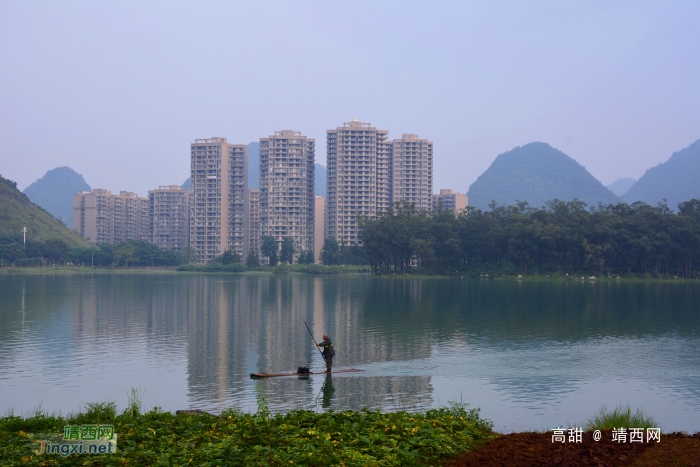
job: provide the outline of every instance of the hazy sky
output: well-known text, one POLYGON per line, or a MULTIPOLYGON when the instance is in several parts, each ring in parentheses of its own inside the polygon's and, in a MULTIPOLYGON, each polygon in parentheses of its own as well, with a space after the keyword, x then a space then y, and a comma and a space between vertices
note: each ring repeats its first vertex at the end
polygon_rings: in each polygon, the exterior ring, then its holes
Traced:
POLYGON ((93 188, 134 191, 143 196, 158 185, 181 184, 189 175, 189 145, 196 138, 222 136, 234 143, 250 143, 281 129, 293 129, 317 140, 316 161, 325 165, 325 132, 357 117, 399 138, 402 133, 415 133, 434 142, 434 187, 465 191, 499 154, 532 141, 544 141, 573 157, 606 185, 621 177, 637 177, 700 137, 700 2, 591 2, 361 2, 60 2, 0 1, 0 173, 24 188, 52 168, 67 165, 80 173, 93 188))

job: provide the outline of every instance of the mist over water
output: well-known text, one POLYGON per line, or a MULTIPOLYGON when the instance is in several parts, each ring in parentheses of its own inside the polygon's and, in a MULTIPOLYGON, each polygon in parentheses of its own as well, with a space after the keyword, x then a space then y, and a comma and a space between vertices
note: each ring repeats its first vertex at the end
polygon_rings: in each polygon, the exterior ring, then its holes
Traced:
POLYGON ((482 409, 482 416, 493 419, 497 431, 539 429, 582 422, 603 404, 628 403, 645 408, 667 430, 697 431, 700 412, 700 284, 684 282, 592 283, 527 282, 486 280, 377 278, 368 276, 262 276, 134 274, 54 275, 0 275, 0 410, 28 411, 41 403, 44 409, 72 411, 91 401, 115 400, 121 409, 126 405, 126 392, 132 387, 144 388, 146 409, 156 405, 168 410, 195 408, 216 411, 235 405, 251 411, 256 409, 256 385, 264 385, 272 410, 285 411, 297 408, 411 410, 433 407, 460 399, 482 409), (248 377, 251 372, 286 372, 310 361, 313 370, 321 370, 323 363, 302 322, 307 321, 316 337, 328 332, 337 351, 333 368, 360 368, 365 372, 324 376, 276 378, 256 382, 248 377))

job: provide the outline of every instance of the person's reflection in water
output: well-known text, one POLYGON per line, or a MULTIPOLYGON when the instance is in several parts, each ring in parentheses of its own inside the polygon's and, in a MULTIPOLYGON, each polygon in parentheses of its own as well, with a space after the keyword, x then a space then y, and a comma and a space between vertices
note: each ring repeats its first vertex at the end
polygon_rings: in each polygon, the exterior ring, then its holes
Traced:
POLYGON ((335 392, 332 381, 332 376, 330 373, 326 373, 326 378, 323 384, 322 390, 323 398, 322 404, 322 408, 329 408, 333 397, 333 393, 335 392))

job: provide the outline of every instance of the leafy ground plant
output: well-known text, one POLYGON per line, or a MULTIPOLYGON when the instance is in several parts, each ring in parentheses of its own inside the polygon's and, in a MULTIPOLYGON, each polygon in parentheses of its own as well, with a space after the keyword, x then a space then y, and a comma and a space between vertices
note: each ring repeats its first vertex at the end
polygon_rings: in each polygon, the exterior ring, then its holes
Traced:
POLYGON ((103 424, 109 423, 115 419, 116 415, 116 403, 112 402, 93 402, 85 405, 83 410, 75 414, 69 414, 66 420, 67 424, 74 425, 88 424, 92 423, 103 424))
MULTIPOLYGON (((479 417, 479 409, 470 409, 464 403, 450 403, 449 406, 417 413, 400 412, 386 413, 365 410, 360 412, 348 411, 318 413, 306 410, 297 410, 284 414, 271 414, 263 410, 249 415, 237 409, 225 411, 219 416, 186 414, 175 415, 157 410, 133 417, 128 411, 114 417, 115 430, 119 437, 118 453, 114 455, 35 455, 35 437, 28 431, 34 422, 31 418, 8 416, 0 418, 0 465, 40 465, 161 466, 184 465, 213 466, 220 465, 243 466, 296 465, 319 466, 406 466, 439 463, 453 458, 492 438, 492 423, 479 417)), ((54 432, 61 431, 66 420, 55 418, 54 432)))

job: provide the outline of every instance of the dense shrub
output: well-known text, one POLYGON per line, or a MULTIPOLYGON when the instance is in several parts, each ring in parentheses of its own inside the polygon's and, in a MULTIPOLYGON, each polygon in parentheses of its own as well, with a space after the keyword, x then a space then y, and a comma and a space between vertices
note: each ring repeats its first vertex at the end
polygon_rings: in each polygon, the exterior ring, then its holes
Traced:
POLYGON ((330 266, 318 264, 300 264, 292 266, 291 271, 309 274, 337 274, 360 273, 367 273, 371 272, 370 266, 344 265, 334 265, 330 266))
POLYGON ((298 269, 302 272, 309 274, 328 274, 328 270, 334 267, 330 266, 326 266, 318 264, 310 264, 302 266, 304 267, 298 269))
POLYGON ((277 265, 272 268, 272 272, 276 274, 285 274, 289 273, 291 268, 288 264, 287 264, 282 263, 277 265))

